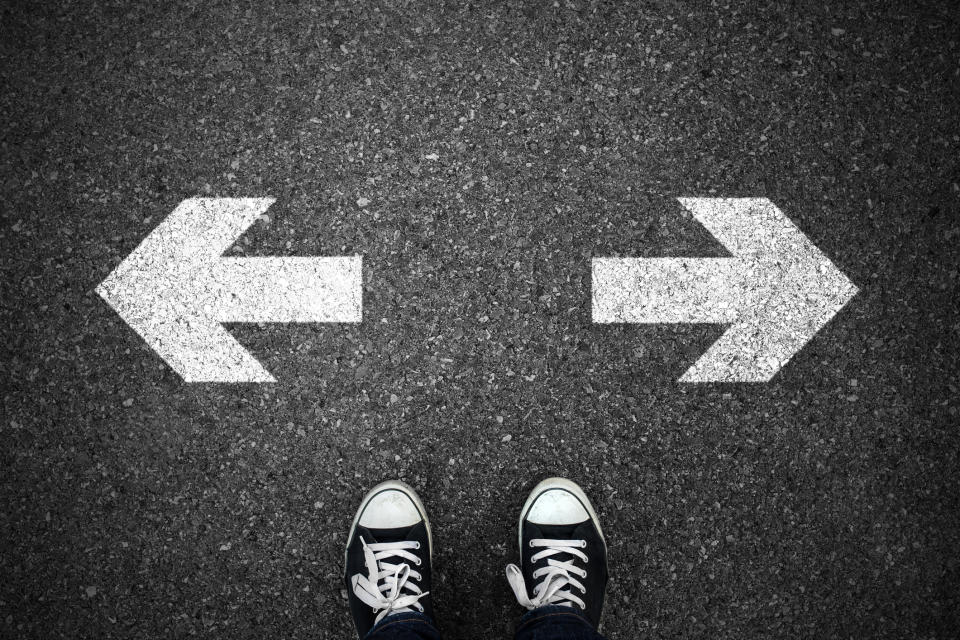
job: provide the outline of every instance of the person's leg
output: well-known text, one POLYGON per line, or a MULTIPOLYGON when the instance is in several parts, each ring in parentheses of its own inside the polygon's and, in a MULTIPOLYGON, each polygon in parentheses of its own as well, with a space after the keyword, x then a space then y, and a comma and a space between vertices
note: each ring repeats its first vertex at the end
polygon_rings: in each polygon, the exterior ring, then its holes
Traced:
POLYGON ((365 636, 365 640, 442 640, 438 630, 434 627, 431 619, 419 613, 402 613, 388 616, 375 625, 371 631, 365 636))
POLYGON ((598 631, 607 577, 606 546, 598 519, 584 492, 572 481, 559 478, 550 478, 538 484, 530 494, 521 512, 519 530, 520 566, 510 564, 506 570, 507 579, 519 603, 528 609, 516 630, 516 640, 604 640, 598 631))
POLYGON ((583 613, 561 605, 550 605, 537 608, 528 612, 522 617, 515 634, 515 640, 605 640, 583 613))
POLYGON ((424 507, 412 488, 398 481, 389 481, 380 484, 368 493, 359 507, 348 537, 345 559, 345 580, 350 608, 360 640, 439 640, 440 636, 433 624, 432 600, 429 594, 431 583, 432 536, 424 507))

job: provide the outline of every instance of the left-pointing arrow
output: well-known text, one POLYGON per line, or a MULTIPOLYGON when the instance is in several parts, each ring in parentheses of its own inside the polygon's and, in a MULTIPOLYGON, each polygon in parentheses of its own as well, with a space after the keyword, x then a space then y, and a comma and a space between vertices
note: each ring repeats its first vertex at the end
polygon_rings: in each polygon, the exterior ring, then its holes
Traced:
POLYGON ((275 200, 271 198, 195 198, 185 200, 95 289, 129 325, 187 382, 274 382, 273 376, 225 330, 221 323, 360 322, 362 318, 362 257, 356 256, 295 258, 264 257, 242 258, 223 257, 224 253, 275 200))

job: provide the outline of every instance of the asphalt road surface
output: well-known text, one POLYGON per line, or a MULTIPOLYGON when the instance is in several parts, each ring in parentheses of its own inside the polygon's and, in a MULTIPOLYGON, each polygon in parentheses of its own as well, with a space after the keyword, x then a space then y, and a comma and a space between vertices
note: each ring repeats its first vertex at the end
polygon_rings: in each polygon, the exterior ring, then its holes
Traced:
POLYGON ((5 3, 0 16, 0 259, 2 263, 2 420, 0 424, 0 636, 7 638, 349 638, 353 632, 340 579, 345 535, 361 495, 379 480, 398 476, 420 491, 434 520, 437 621, 448 639, 506 637, 520 614, 502 572, 516 558, 515 521, 526 492, 543 476, 562 474, 582 484, 595 503, 609 541, 611 575, 604 617, 609 638, 956 638, 960 630, 960 437, 958 362, 960 237, 960 12, 954 2, 560 2, 460 3, 115 2, 5 3), (234 324, 228 329, 278 380, 268 384, 186 384, 93 290, 184 198, 275 197, 277 202, 227 253, 232 256, 363 256, 363 321, 356 324, 234 324), (729 256, 676 197, 769 197, 861 290, 769 383, 682 383, 677 380, 726 328, 722 325, 593 324, 590 311, 592 257, 729 256))

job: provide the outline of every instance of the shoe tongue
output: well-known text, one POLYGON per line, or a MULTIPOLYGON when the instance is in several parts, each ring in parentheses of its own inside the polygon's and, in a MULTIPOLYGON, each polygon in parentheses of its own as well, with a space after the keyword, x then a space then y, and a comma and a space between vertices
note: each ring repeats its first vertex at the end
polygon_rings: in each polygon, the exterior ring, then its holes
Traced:
POLYGON ((410 540, 411 538, 410 534, 412 529, 418 525, 386 529, 369 529, 364 527, 362 535, 363 539, 368 543, 386 543, 410 540))
POLYGON ((532 533, 540 532, 532 537, 550 539, 564 540, 579 539, 578 531, 583 523, 567 524, 539 524, 530 522, 529 525, 533 528, 532 533))

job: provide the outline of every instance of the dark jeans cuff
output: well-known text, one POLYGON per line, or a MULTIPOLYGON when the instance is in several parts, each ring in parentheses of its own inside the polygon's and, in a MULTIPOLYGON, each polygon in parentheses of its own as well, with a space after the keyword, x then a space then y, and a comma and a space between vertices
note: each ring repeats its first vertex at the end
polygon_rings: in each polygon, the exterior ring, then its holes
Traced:
POLYGON ((397 626, 402 626, 408 628, 423 625, 425 627, 425 635, 432 634, 438 634, 431 618, 422 613, 416 612, 405 612, 394 614, 387 616, 377 623, 370 630, 363 640, 375 640, 381 636, 385 637, 389 636, 392 629, 397 626))
POLYGON ((587 617, 579 610, 572 607, 557 605, 547 605, 532 610, 524 614, 517 628, 516 638, 521 639, 525 638, 530 634, 534 634, 547 628, 556 629, 558 637, 565 632, 564 638, 602 638, 587 617))

